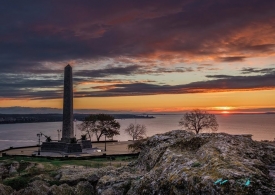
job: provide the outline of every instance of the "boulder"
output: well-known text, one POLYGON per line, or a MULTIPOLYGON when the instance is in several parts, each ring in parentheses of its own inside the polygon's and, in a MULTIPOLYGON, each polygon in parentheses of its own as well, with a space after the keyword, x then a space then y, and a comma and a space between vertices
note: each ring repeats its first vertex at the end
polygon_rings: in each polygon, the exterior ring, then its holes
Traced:
POLYGON ((77 185, 80 181, 85 181, 90 180, 90 181, 92 185, 97 183, 98 179, 106 174, 110 171, 115 169, 115 167, 107 166, 109 167, 98 168, 100 169, 94 168, 88 168, 74 167, 76 168, 69 167, 60 169, 59 171, 61 175, 61 177, 59 181, 62 183, 66 183, 70 185, 71 186, 77 185))
POLYGON ((13 190, 10 186, 6 186, 0 183, 0 195, 8 195, 12 194, 13 190))
POLYGON ((17 174, 17 173, 16 167, 13 166, 13 164, 11 164, 9 169, 9 173, 10 175, 14 175, 17 174))
POLYGON ((49 184, 44 181, 39 180, 35 180, 35 181, 29 184, 27 188, 22 189, 14 193, 14 195, 48 195, 49 190, 50 188, 49 184))
POLYGON ((75 189, 75 194, 78 195, 94 195, 96 194, 95 191, 94 187, 87 181, 82 181, 78 183, 75 189))
POLYGON ((56 185, 51 186, 51 188, 49 190, 48 195, 75 195, 74 190, 74 189, 67 184, 62 184, 58 186, 56 185))
POLYGON ((14 161, 11 163, 13 167, 17 170, 19 169, 20 165, 18 161, 14 161))

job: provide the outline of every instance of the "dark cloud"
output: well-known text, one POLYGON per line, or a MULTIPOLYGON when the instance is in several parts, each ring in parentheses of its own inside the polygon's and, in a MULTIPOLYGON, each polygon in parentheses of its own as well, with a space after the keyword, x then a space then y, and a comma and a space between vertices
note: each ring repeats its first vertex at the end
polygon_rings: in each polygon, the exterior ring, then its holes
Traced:
MULTIPOLYGON (((94 82, 94 84, 105 84, 103 85, 94 86, 89 88, 87 87, 77 91, 74 94, 75 97, 101 97, 124 96, 146 95, 169 94, 201 93, 237 90, 252 90, 275 89, 275 85, 274 81, 275 77, 275 72, 270 72, 272 73, 262 75, 250 76, 213 75, 206 76, 212 80, 193 82, 188 84, 178 85, 157 84, 151 80, 147 80, 142 82, 128 80, 96 79, 87 81, 94 82)), ((40 78, 40 79, 25 78, 17 79, 15 77, 5 78, 1 80, 1 86, 0 97, 9 98, 19 98, 42 99, 48 99, 61 98, 63 94, 63 88, 62 90, 63 80, 49 80, 40 78)), ((84 79, 75 78, 76 83, 81 83, 84 79)))
MULTIPOLYGON (((44 99, 57 98, 62 97, 63 83, 63 73, 60 73, 61 71, 52 70, 48 69, 37 69, 35 70, 26 70, 22 73, 18 74, 4 73, 0 73, 0 97, 15 98, 15 97, 22 98, 44 99), (26 72, 30 74, 22 74, 26 72)), ((146 66, 133 65, 125 66, 116 66, 108 65, 106 68, 94 70, 88 70, 76 71, 74 74, 74 85, 76 86, 84 82, 92 82, 96 84, 107 84, 118 83, 122 84, 129 83, 136 83, 137 81, 129 79, 110 79, 113 77, 118 76, 145 75, 149 75, 169 73, 181 73, 194 71, 190 68, 178 67, 174 68, 156 67, 151 68, 146 66)), ((155 82, 147 79, 141 82, 152 83, 155 82)))
POLYGON ((274 0, 264 0, 242 1, 236 0, 226 1, 174 0, 168 1, 160 0, 148 1, 144 0, 122 1, 109 1, 85 0, 80 2, 76 1, 37 1, 31 0, 15 4, 10 1, 2 1, 1 6, 0 50, 1 56, 0 69, 4 72, 12 72, 27 69, 33 70, 48 62, 56 63, 61 61, 80 60, 88 60, 102 58, 111 58, 119 56, 138 57, 154 56, 162 60, 168 60, 175 59, 177 55, 185 59, 194 56, 214 55, 217 59, 228 62, 245 60, 242 56, 219 58, 225 54, 239 53, 247 57, 261 55, 268 55, 268 52, 274 51, 275 38, 273 21, 275 4, 274 0))
POLYGON ((179 73, 192 72, 193 70, 192 68, 178 67, 174 68, 160 67, 150 67, 138 65, 130 65, 128 66, 109 66, 103 69, 91 70, 87 70, 77 71, 74 75, 77 77, 86 77, 91 78, 104 77, 108 77, 118 75, 122 75, 126 76, 142 74, 154 74, 173 73, 179 73))
POLYGON ((86 70, 78 71, 74 74, 75 76, 88 77, 104 77, 116 75, 131 75, 137 72, 141 67, 142 66, 136 65, 129 65, 131 66, 121 67, 108 67, 103 69, 91 70, 86 70))
MULTIPOLYGON (((239 62, 251 57, 268 56, 274 52, 275 40, 274 32, 275 0, 260 0, 246 1, 232 0, 228 1, 200 0, 175 0, 167 1, 163 0, 101 1, 96 0, 70 1, 42 1, 30 0, 21 2, 2 1, 0 9, 0 88, 1 86, 0 97, 56 98, 60 96, 63 82, 62 75, 64 64, 71 61, 85 64, 85 68, 76 66, 74 79, 77 84, 92 79, 104 79, 115 76, 151 75, 191 72, 195 70, 190 67, 176 67, 177 64, 195 59, 213 59, 223 62, 239 62), (106 61, 102 64, 100 60, 106 61)), ((177 86, 161 85, 140 81, 140 83, 133 82, 114 84, 112 89, 97 91, 78 92, 77 95, 92 96, 104 96, 123 95, 129 93, 137 94, 186 93, 197 91, 201 89, 220 89, 218 83, 222 81, 230 89, 242 89, 245 85, 250 89, 256 86, 257 77, 234 77, 223 75, 207 76, 213 80, 177 86), (234 81, 240 82, 240 86, 234 85, 234 81), (249 80, 251 85, 245 82, 249 80)), ((270 75, 269 70, 243 69, 243 74, 256 73, 270 75)), ((196 70, 216 70, 205 65, 201 65, 196 70)), ((264 87, 263 81, 259 81, 259 86, 264 87)), ((268 82, 265 87, 269 87, 268 82)))
POLYGON ((240 71, 244 74, 248 74, 255 73, 259 74, 260 73, 265 74, 269 74, 273 72, 273 73, 275 72, 275 68, 265 68, 261 69, 251 68, 244 68, 240 71))
POLYGON ((219 60, 223 62, 235 62, 242 61, 247 57, 241 56, 235 56, 231 57, 220 57, 219 60))
POLYGON ((207 78, 211 78, 220 79, 226 79, 234 77, 235 76, 225 75, 206 75, 207 78))
POLYGON ((54 80, 52 76, 42 75, 39 76, 35 74, 31 75, 17 74, 2 74, 4 73, 0 74, 0 97, 7 98, 22 98, 41 99, 62 98, 63 86, 63 78, 61 78, 54 80))
POLYGON ((248 45, 242 49, 245 49, 243 50, 257 51, 264 52, 268 52, 273 50, 275 46, 275 44, 261 44, 259 45, 248 45))

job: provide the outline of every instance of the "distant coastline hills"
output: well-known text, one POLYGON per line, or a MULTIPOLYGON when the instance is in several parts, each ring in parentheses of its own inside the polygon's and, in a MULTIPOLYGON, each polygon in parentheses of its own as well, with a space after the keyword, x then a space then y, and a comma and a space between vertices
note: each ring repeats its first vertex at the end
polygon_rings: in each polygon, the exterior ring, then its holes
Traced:
MULTIPOLYGON (((0 124, 7 123, 18 123, 41 122, 49 122, 62 121, 62 109, 55 108, 41 107, 34 108, 30 107, 22 107, 17 106, 13 107, 0 107, 0 124)), ((165 112, 159 113, 161 112, 153 112, 144 113, 135 111, 127 110, 119 110, 113 111, 109 110, 91 109, 74 109, 74 118, 77 120, 82 120, 90 114, 97 114, 101 113, 113 115, 117 119, 140 118, 155 118, 151 115, 174 115, 183 114, 185 111, 165 112)), ((229 114, 275 114, 274 108, 259 108, 261 109, 247 110, 234 110, 234 113, 226 113, 229 114)), ((223 114, 221 113, 215 113, 218 114, 223 114)))
MULTIPOLYGON (((61 114, 0 114, 0 124, 5 124, 24 123, 28 123, 47 122, 58 122, 62 121, 63 117, 63 115, 61 114)), ((155 118, 155 117, 148 115, 144 115, 124 114, 110 114, 116 119, 122 119, 139 118, 148 119, 155 118)), ((74 114, 74 119, 77 121, 82 121, 90 114, 74 114)))

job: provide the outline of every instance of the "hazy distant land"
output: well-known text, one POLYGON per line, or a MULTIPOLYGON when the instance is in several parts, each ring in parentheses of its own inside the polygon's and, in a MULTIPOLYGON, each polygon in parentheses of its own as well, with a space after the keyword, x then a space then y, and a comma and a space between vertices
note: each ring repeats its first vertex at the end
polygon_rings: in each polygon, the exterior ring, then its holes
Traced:
MULTIPOLYGON (((0 114, 0 124, 4 124, 23 123, 28 123, 47 122, 58 122, 63 120, 62 116, 64 116, 61 114, 0 114)), ((114 119, 124 119, 137 118, 150 119, 155 117, 148 115, 143 115, 125 114, 110 114, 116 118, 114 119)), ((82 121, 90 114, 74 114, 74 119, 78 121, 82 121)))

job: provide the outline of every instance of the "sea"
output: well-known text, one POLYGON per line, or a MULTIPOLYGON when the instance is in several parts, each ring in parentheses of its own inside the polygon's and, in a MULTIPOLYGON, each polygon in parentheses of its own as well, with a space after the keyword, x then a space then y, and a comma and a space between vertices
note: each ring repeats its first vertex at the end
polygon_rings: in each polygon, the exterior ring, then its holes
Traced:
MULTIPOLYGON (((223 115, 216 115, 219 128, 216 133, 223 132, 231 134, 253 134, 252 139, 260 141, 265 140, 273 141, 275 137, 275 114, 225 114, 223 115)), ((56 130, 62 129, 62 122, 43 122, 39 123, 29 123, 7 124, 0 124, 0 150, 6 149, 12 147, 38 145, 38 139, 37 134, 41 133, 52 138, 52 140, 58 140, 58 131, 56 130)), ((116 120, 121 124, 120 135, 114 137, 115 140, 122 141, 126 141, 132 138, 123 131, 130 123, 137 124, 144 124, 147 129, 147 136, 164 133, 172 130, 183 129, 178 124, 183 115, 153 115, 155 118, 118 119, 116 120)), ((82 132, 77 127, 82 121, 74 121, 74 127, 76 138, 80 138, 82 132)), ((45 141, 46 137, 42 136, 40 141, 45 141)), ((209 130, 202 131, 209 134, 210 130, 209 130)), ((95 136, 91 139, 95 140, 95 136)), ((104 136, 100 139, 104 140, 104 136)))

